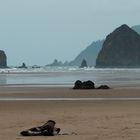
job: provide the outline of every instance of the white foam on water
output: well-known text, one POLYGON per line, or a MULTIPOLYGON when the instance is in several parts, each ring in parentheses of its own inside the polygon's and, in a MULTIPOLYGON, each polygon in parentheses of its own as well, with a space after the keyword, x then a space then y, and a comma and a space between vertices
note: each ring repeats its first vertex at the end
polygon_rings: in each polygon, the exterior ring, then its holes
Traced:
POLYGON ((8 85, 12 84, 23 85, 34 85, 45 86, 43 85, 52 86, 63 86, 70 85, 72 86, 76 80, 79 80, 83 81, 90 80, 94 82, 97 86, 103 84, 108 84, 109 86, 116 87, 128 87, 132 85, 134 87, 140 87, 140 69, 137 68, 133 69, 126 69, 112 68, 114 69, 108 68, 104 69, 91 67, 86 68, 70 67, 48 67, 32 68, 30 67, 27 69, 16 68, 0 69, 0 84, 2 85, 6 84, 8 85))

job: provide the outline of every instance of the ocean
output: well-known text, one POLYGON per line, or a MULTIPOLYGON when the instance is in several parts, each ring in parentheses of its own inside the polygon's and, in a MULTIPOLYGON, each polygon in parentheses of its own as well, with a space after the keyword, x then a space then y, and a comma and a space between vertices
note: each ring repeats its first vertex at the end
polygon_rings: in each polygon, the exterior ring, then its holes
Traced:
POLYGON ((102 84, 106 84, 110 86, 111 87, 121 88, 122 87, 134 87, 139 88, 140 84, 140 69, 120 69, 116 68, 110 69, 100 69, 92 67, 88 68, 83 68, 83 69, 76 67, 42 67, 40 68, 32 68, 24 69, 16 68, 0 69, 0 85, 2 86, 6 85, 11 86, 17 85, 15 86, 34 86, 57 87, 62 86, 71 87, 73 86, 75 81, 78 80, 84 81, 88 80, 92 80, 95 84, 97 86, 98 86, 102 84))

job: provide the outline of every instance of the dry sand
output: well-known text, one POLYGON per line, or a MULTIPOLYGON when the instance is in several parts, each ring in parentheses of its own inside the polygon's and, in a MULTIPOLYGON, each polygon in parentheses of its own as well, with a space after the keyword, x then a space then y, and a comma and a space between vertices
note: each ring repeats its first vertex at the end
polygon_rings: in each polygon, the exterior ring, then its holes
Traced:
MULTIPOLYGON (((140 140, 140 101, 0 101, 0 140, 46 140, 44 139, 53 140, 140 140), (20 131, 36 126, 41 125, 49 119, 53 119, 57 122, 56 126, 61 128, 62 132, 75 132, 77 135, 74 134, 61 136, 63 135, 51 137, 23 137, 19 135, 20 131)), ((140 97, 140 89, 130 89, 92 90, 73 90, 69 88, 30 88, 4 87, 0 87, 0 97, 72 97, 76 98, 79 97, 140 97)))

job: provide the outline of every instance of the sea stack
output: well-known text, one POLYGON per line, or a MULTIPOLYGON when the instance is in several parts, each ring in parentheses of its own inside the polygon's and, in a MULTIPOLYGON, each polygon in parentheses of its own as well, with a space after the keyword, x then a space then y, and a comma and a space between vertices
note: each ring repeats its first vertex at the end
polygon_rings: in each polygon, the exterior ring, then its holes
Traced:
POLYGON ((0 50, 0 68, 6 68, 7 66, 7 57, 4 51, 0 50))
POLYGON ((133 30, 128 26, 124 24, 118 28, 106 37, 106 39, 103 44, 101 51, 100 51, 96 60, 96 67, 101 68, 127 68, 140 67, 140 35, 133 30))
POLYGON ((87 63, 85 59, 83 59, 83 61, 81 63, 80 68, 83 68, 88 67, 87 63))

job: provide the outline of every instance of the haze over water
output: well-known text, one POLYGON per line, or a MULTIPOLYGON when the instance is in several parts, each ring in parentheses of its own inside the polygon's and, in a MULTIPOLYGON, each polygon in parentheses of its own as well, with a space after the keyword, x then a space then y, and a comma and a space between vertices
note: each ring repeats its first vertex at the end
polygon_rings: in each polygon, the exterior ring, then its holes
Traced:
POLYGON ((94 41, 100 40, 104 39, 107 35, 120 25, 124 24, 128 24, 130 27, 135 25, 139 25, 140 1, 138 0, 129 1, 127 0, 69 0, 10 0, 6 1, 2 0, 0 2, 0 15, 1 19, 0 26, 0 50, 4 50, 6 52, 8 60, 8 66, 19 66, 23 61, 28 65, 45 65, 53 62, 55 58, 62 61, 68 60, 69 61, 73 60, 79 53, 94 41))
POLYGON ((97 86, 101 84, 107 84, 112 87, 137 87, 140 82, 140 69, 100 69, 90 68, 80 69, 76 67, 41 67, 43 68, 31 69, 33 68, 25 69, 12 68, 10 69, 3 69, 1 70, 0 79, 0 84, 3 85, 16 84, 27 86, 34 86, 32 85, 39 86, 67 86, 72 87, 75 81, 78 80, 84 81, 88 80, 92 80, 96 85, 97 86))

